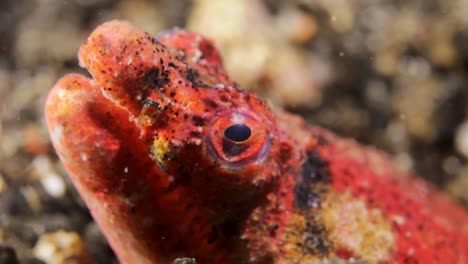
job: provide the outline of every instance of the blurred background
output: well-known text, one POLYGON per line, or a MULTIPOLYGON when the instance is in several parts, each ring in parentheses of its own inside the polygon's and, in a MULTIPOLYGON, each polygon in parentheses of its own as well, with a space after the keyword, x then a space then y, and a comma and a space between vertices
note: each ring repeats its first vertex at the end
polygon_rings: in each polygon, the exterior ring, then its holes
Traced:
POLYGON ((181 26, 211 37, 220 49, 230 76, 245 88, 256 91, 271 103, 302 115, 308 121, 389 152, 399 166, 428 180, 466 205, 468 198, 468 0, 244 0, 152 1, 146 0, 122 1, 100 0, 1 0, 0 6, 0 263, 117 263, 105 240, 70 183, 51 145, 45 126, 43 107, 47 92, 58 78, 68 72, 84 72, 78 65, 76 54, 80 45, 98 24, 113 18, 128 20, 154 35, 165 29, 181 26))

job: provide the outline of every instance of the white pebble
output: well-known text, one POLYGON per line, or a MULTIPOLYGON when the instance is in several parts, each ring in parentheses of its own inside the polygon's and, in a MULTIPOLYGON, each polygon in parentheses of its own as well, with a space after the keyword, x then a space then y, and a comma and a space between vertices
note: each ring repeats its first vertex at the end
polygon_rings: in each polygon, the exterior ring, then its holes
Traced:
POLYGON ((51 196, 55 198, 60 198, 65 194, 66 190, 66 185, 62 177, 55 172, 52 165, 50 159, 46 156, 42 155, 36 157, 32 162, 34 168, 36 172, 40 179, 41 184, 47 193, 51 196))
POLYGON ((0 176, 0 193, 2 192, 7 188, 7 184, 2 175, 1 173, 0 176))
POLYGON ((468 120, 466 120, 457 128, 455 136, 455 146, 458 152, 464 156, 466 158, 468 158, 468 120))
POLYGON ((51 172, 41 178, 41 184, 48 194, 55 198, 59 198, 63 196, 65 194, 66 190, 66 185, 64 181, 61 176, 60 176, 55 173, 51 172))
POLYGON ((77 233, 73 232, 59 231, 42 234, 33 249, 33 253, 35 257, 47 263, 61 264, 70 263, 91 263, 87 252, 83 242, 77 233))

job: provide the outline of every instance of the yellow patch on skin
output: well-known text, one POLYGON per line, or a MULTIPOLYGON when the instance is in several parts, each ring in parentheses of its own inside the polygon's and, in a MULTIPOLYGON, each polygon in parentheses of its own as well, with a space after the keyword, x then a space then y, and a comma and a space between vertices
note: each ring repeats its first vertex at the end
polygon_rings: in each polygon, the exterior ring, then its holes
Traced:
POLYGON ((303 256, 302 243, 302 237, 303 231, 306 227, 306 220, 304 216, 297 214, 293 214, 290 222, 291 224, 285 227, 285 238, 282 245, 281 250, 281 255, 292 263, 298 263, 303 256))
POLYGON ((167 154, 171 151, 171 147, 170 143, 166 140, 159 138, 156 137, 153 142, 153 146, 151 149, 152 158, 157 162, 159 166, 163 167, 165 163, 165 157, 167 157, 167 154))
MULTIPOLYGON (((309 246, 309 250, 305 244, 307 234, 311 234, 308 231, 307 223, 312 223, 311 216, 306 216, 301 212, 289 212, 287 219, 275 219, 280 222, 285 220, 284 227, 280 227, 277 231, 281 234, 280 235, 271 239, 265 239, 255 244, 251 244, 250 247, 255 249, 256 257, 249 260, 253 262, 260 260, 262 256, 261 252, 272 252, 272 263, 279 264, 298 264, 321 263, 327 263, 330 257, 327 253, 321 254, 317 254, 317 252, 310 251, 310 244, 309 246)), ((271 237, 271 225, 265 225, 265 215, 263 210, 261 211, 254 211, 252 221, 256 222, 254 232, 243 238, 248 240, 249 237, 259 237, 263 238, 267 237, 271 237)), ((321 235, 326 241, 326 233, 322 234, 316 234, 317 236, 321 235)), ((333 251, 333 246, 330 244, 331 254, 333 251)), ((318 224, 319 219, 317 219, 317 224, 318 224)))
POLYGON ((371 209, 367 208, 365 202, 359 199, 353 198, 350 193, 340 194, 330 192, 323 204, 323 219, 330 233, 330 238, 338 248, 344 248, 351 251, 363 260, 372 263, 376 263, 383 260, 390 259, 395 245, 395 238, 392 231, 391 224, 384 217, 379 209, 371 209))
POLYGON ((319 231, 322 227, 322 222, 320 215, 316 212, 306 216, 302 213, 292 213, 285 228, 283 238, 277 243, 280 245, 279 250, 279 254, 275 258, 275 263, 307 264, 312 263, 326 263, 335 259, 334 253, 334 245, 332 245, 328 239, 328 231, 324 229, 319 231), (321 245, 316 244, 318 240, 310 239, 312 237, 314 237, 321 240, 321 245), (311 231, 311 225, 315 226, 315 231, 311 231), (325 247, 326 249, 321 250, 320 247, 325 247))

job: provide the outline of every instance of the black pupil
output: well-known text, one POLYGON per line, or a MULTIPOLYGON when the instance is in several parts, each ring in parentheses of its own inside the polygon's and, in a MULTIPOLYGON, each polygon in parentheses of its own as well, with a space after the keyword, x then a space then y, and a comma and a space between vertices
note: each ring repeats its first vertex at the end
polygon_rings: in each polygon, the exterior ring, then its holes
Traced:
POLYGON ((241 142, 247 140, 251 135, 251 129, 247 126, 244 124, 235 124, 230 126, 224 131, 224 135, 226 138, 235 142, 241 142))

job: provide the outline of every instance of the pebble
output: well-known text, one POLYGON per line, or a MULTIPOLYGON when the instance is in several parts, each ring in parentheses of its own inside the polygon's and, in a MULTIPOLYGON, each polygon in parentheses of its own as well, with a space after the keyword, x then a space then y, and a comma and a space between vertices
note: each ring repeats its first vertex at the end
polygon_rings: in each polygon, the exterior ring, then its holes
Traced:
POLYGON ((316 35, 318 31, 318 25, 316 19, 311 15, 301 11, 295 9, 289 8, 281 13, 277 19, 277 27, 281 32, 284 35, 288 37, 288 39, 294 43, 303 44, 308 42, 312 40, 316 35))
POLYGON ((459 125, 455 133, 455 146, 458 153, 462 155, 466 158, 468 158, 468 120, 466 120, 460 125, 459 125))
POLYGON ((1 173, 0 175, 0 193, 4 191, 7 188, 7 184, 3 176, 2 175, 1 173))
POLYGON ((10 187, 3 191, 0 196, 0 212, 7 215, 12 216, 30 216, 32 212, 25 197, 18 187, 14 186, 10 186, 10 187))
POLYGON ((56 198, 62 197, 65 194, 66 188, 65 184, 62 178, 58 174, 54 173, 50 173, 46 175, 45 176, 41 181, 42 184, 47 193, 56 198))
POLYGON ((317 85, 320 74, 312 70, 313 60, 307 52, 294 46, 293 43, 306 43, 317 35, 318 27, 316 20, 313 16, 297 9, 291 8, 273 16, 259 0, 218 1, 214 0, 195 1, 187 23, 188 28, 197 32, 202 32, 206 36, 214 40, 222 55, 226 70, 233 79, 246 89, 255 89, 266 92, 270 101, 280 105, 311 108, 316 107, 320 102, 321 86, 317 85), (216 17, 211 14, 218 14, 216 17))
POLYGON ((442 167, 445 173, 449 175, 456 175, 459 171, 461 169, 462 165, 459 159, 454 155, 451 155, 449 156, 443 160, 442 167))
POLYGON ((193 258, 179 258, 175 259, 172 263, 173 264, 196 264, 196 260, 193 258))
POLYGON ((63 178, 54 171, 50 160, 47 156, 41 155, 34 158, 32 162, 35 170, 40 177, 40 181, 43 187, 48 194, 54 198, 58 198, 63 197, 66 191, 66 185, 63 178))
POLYGON ((468 204, 468 192, 466 191, 468 188, 468 164, 465 164, 462 168, 458 170, 456 177, 451 180, 445 187, 451 195, 457 198, 466 204, 468 204))
POLYGON ((38 212, 42 209, 42 204, 40 196, 37 191, 34 187, 30 185, 27 185, 22 187, 21 186, 20 190, 26 200, 27 203, 30 209, 31 208, 34 212, 38 212))
POLYGON ((56 232, 46 233, 41 236, 33 249, 33 253, 35 257, 47 263, 54 264, 79 263, 87 264, 88 263, 92 263, 84 244, 77 233, 73 232, 57 231, 56 232))

